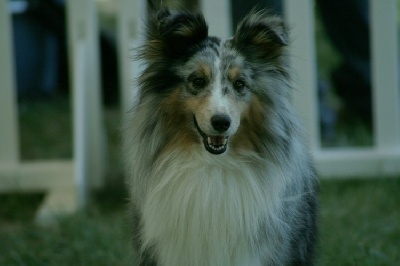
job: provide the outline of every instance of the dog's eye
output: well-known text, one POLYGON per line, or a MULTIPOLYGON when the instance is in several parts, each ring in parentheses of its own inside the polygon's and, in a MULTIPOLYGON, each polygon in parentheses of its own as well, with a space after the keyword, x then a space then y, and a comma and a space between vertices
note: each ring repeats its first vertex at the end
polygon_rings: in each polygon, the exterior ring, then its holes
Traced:
POLYGON ((192 84, 194 88, 199 89, 200 89, 206 86, 206 79, 202 77, 197 77, 192 80, 192 84))
POLYGON ((243 90, 246 86, 247 85, 243 82, 245 81, 239 80, 235 80, 233 84, 234 89, 238 91, 243 91, 243 90))

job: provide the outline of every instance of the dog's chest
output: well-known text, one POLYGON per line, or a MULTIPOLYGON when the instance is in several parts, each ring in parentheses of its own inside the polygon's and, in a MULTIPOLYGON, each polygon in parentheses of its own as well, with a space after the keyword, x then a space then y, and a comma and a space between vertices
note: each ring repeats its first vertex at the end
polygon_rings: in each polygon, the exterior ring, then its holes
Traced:
POLYGON ((261 263, 255 250, 256 243, 260 228, 267 218, 273 213, 276 206, 272 205, 278 200, 273 200, 274 192, 269 191, 265 182, 258 172, 243 164, 230 164, 226 165, 208 164, 186 158, 186 160, 163 165, 162 170, 157 172, 159 182, 150 190, 145 202, 143 212, 143 238, 146 246, 155 248, 157 254, 163 265, 260 265, 261 263))

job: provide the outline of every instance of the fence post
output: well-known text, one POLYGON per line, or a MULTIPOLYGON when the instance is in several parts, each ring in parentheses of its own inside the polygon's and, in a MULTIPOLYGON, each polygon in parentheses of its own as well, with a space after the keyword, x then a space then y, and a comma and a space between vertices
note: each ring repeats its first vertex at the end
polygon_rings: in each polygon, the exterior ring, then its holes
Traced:
POLYGON ((291 65, 294 72, 294 76, 295 88, 293 96, 293 101, 304 122, 307 132, 311 149, 315 151, 320 149, 320 139, 318 109, 316 63, 316 57, 315 38, 313 0, 305 0, 299 1, 289 0, 285 0, 284 5, 286 18, 290 26, 292 26, 291 35, 291 65))
POLYGON ((1 83, 0 94, 0 119, 1 123, 0 128, 0 162, 9 165, 16 165, 19 160, 19 147, 18 118, 17 114, 15 81, 13 60, 12 37, 10 18, 9 10, 7 5, 8 1, 0 1, 0 79, 1 83))
POLYGON ((68 34, 71 81, 73 98, 74 144, 75 177, 78 188, 78 204, 83 207, 86 202, 87 192, 88 188, 98 187, 102 185, 105 169, 105 132, 102 113, 101 102, 99 65, 100 67, 99 52, 99 32, 97 22, 97 6, 95 1, 89 0, 83 0, 81 1, 67 1, 68 34))
POLYGON ((380 150, 391 150, 400 148, 400 99, 399 82, 398 52, 397 9, 397 1, 393 0, 377 1, 379 0, 370 0, 371 35, 372 85, 375 143, 376 148, 380 150))
POLYGON ((140 72, 141 65, 133 58, 135 54, 132 48, 136 48, 139 44, 144 26, 144 22, 146 18, 146 5, 145 1, 137 0, 121 0, 118 2, 117 25, 117 34, 119 57, 119 62, 121 102, 121 106, 122 114, 130 110, 134 101, 137 100, 137 91, 134 89, 136 80, 140 72))

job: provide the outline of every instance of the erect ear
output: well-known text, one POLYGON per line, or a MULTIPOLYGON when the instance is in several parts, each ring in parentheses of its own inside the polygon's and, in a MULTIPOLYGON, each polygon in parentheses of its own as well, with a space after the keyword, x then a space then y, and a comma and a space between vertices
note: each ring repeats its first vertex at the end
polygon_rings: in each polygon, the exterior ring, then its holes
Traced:
POLYGON ((150 15, 147 26, 147 39, 146 44, 143 48, 142 55, 146 59, 151 61, 162 58, 171 58, 169 57, 179 58, 189 54, 192 49, 195 45, 199 44, 208 37, 208 27, 203 16, 199 13, 179 12, 175 12, 165 8, 150 15))
POLYGON ((254 59, 273 59, 281 55, 284 47, 288 45, 287 29, 282 19, 276 16, 271 16, 267 11, 257 11, 253 10, 241 21, 233 38, 233 44, 238 50, 240 52, 254 59))

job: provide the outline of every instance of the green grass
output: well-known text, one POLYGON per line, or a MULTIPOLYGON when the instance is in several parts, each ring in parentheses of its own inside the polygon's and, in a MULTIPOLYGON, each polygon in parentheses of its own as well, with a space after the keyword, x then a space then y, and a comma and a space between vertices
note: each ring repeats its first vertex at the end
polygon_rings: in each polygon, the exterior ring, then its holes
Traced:
POLYGON ((343 181, 324 180, 321 185, 320 228, 320 249, 319 254, 321 265, 397 265, 400 261, 400 192, 400 179, 377 179, 366 180, 347 180, 343 181))
POLYGON ((72 124, 70 103, 67 97, 57 96, 51 99, 45 99, 30 101, 24 101, 19 104, 19 110, 20 146, 20 151, 22 160, 50 159, 53 158, 71 158, 72 154, 72 124))
MULTIPOLYGON (((132 261, 127 223, 125 218, 123 204, 116 204, 111 207, 108 203, 104 209, 104 204, 97 202, 94 204, 90 205, 86 211, 79 212, 73 215, 59 218, 57 223, 51 226, 45 228, 34 225, 30 219, 7 220, 3 219, 0 222, 1 227, 0 232, 0 265, 128 265, 132 261)), ((22 203, 13 202, 15 212, 20 212, 22 203)))

